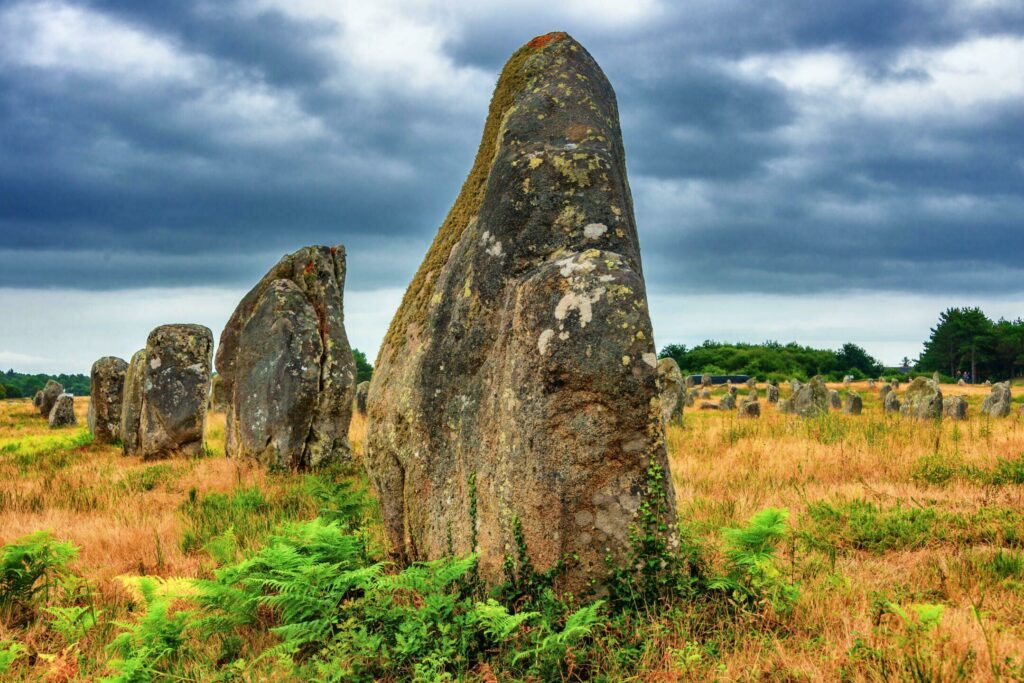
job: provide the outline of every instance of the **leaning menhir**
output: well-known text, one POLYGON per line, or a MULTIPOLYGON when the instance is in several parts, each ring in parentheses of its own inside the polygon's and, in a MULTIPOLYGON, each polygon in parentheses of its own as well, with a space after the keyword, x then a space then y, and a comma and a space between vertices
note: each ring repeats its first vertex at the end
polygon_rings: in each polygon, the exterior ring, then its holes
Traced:
POLYGON ((157 327, 149 335, 146 348, 133 356, 126 375, 121 427, 123 451, 128 455, 139 455, 145 459, 161 458, 176 454, 195 456, 202 452, 209 393, 213 340, 211 331, 204 326, 191 324, 176 324, 157 327))
POLYGON ((115 443, 121 436, 120 429, 124 383, 128 365, 122 358, 106 356, 97 360, 92 366, 90 376, 91 383, 90 398, 87 416, 87 424, 96 441, 102 443, 115 443))
POLYGON ((276 468, 306 469, 351 456, 348 433, 355 391, 355 363, 344 327, 343 294, 346 267, 344 247, 309 246, 283 257, 239 303, 221 335, 215 362, 222 391, 227 398, 226 451, 229 457, 251 457, 276 468))
POLYGON ((505 66, 494 93, 476 160, 462 190, 410 285, 380 349, 370 389, 366 465, 380 497, 387 531, 396 556, 416 560, 478 551, 480 576, 490 584, 503 579, 502 564, 515 544, 515 528, 519 524, 534 567, 544 571, 570 555, 578 558, 559 579, 559 588, 574 591, 606 575, 605 556, 622 561, 630 528, 648 482, 648 464, 659 465, 666 474, 651 494, 665 496, 666 516, 674 516, 674 496, 667 467, 658 390, 657 366, 614 93, 601 69, 583 47, 563 32, 535 38, 515 53, 505 66))
POLYGON ((57 428, 67 426, 72 426, 77 424, 77 418, 74 412, 74 400, 73 395, 66 393, 61 393, 56 399, 48 416, 48 425, 52 428, 57 428))
POLYGON ((41 392, 40 400, 37 406, 41 415, 47 419, 51 411, 59 396, 64 393, 64 389, 61 384, 53 380, 48 380, 41 392))

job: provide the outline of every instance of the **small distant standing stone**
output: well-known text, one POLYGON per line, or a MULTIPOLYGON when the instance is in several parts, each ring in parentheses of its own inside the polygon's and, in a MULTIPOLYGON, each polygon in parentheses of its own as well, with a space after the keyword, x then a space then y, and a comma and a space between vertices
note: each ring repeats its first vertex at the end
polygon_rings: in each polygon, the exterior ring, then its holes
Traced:
POLYGON ((844 387, 849 388, 849 387, 852 383, 854 381, 854 377, 851 375, 848 375, 844 376, 843 381, 844 387))
POLYGON ((48 380, 41 393, 40 402, 38 406, 41 415, 48 418, 51 411, 59 396, 64 393, 63 386, 54 380, 48 380))
POLYGON ((767 388, 767 402, 774 404, 778 403, 779 399, 779 390, 778 386, 770 384, 767 388))
POLYGON ((900 409, 900 401, 895 391, 890 391, 884 394, 884 411, 886 414, 899 413, 900 409))
POLYGON ((955 420, 966 420, 968 411, 968 402, 961 396, 952 396, 943 399, 943 415, 948 418, 955 420))
POLYGON ((684 380, 686 388, 689 389, 693 388, 695 383, 692 375, 687 374, 684 380))
POLYGON ((760 405, 756 397, 757 396, 745 398, 739 405, 739 417, 744 418, 756 418, 760 417, 760 405))
POLYGON ((728 394, 734 397, 736 397, 738 392, 737 386, 733 385, 729 385, 727 390, 728 394))
POLYGON ((61 393, 57 398, 48 416, 48 423, 50 428, 57 428, 76 425, 77 421, 74 411, 74 403, 73 396, 68 393, 61 393))
POLYGON ((868 388, 872 390, 876 388, 876 380, 872 379, 868 379, 868 388))
POLYGON ((723 395, 719 402, 721 409, 726 410, 731 410, 736 408, 736 395, 731 392, 723 395))
POLYGON ((705 388, 701 390, 700 394, 700 398, 705 399, 710 399, 711 397, 711 393, 709 389, 705 388))
POLYGON ((843 406, 843 413, 853 415, 859 415, 862 413, 863 405, 862 398, 857 392, 851 391, 846 394, 843 406))
POLYGON ((992 381, 988 379, 984 382, 984 386, 993 386, 993 383, 991 382, 992 381))
POLYGON ((840 395, 837 390, 830 390, 829 395, 829 399, 832 410, 833 409, 839 410, 842 406, 842 400, 840 395))
POLYGON ((900 387, 900 381, 897 379, 893 379, 890 384, 891 384, 891 388, 895 391, 898 391, 900 387))
POLYGON ((757 385, 757 381, 756 377, 751 377, 746 380, 746 386, 750 389, 756 389, 757 385))
POLYGON ((941 384, 941 379, 940 374, 938 371, 934 371, 932 376, 932 380, 937 384, 941 384))
POLYGON ((41 406, 42 398, 43 394, 41 390, 40 390, 35 393, 33 400, 33 404, 37 409, 41 406))
POLYGON ((879 398, 884 402, 886 399, 888 394, 893 391, 892 387, 888 384, 883 384, 879 389, 879 398))
POLYGON ((720 410, 720 404, 708 401, 703 401, 698 408, 700 410, 720 410))
POLYGON ((790 386, 793 393, 795 393, 800 389, 802 385, 800 381, 796 379, 792 379, 790 382, 790 386))
POLYGON ((369 381, 363 381, 357 385, 355 394, 356 408, 357 411, 360 415, 365 417, 367 414, 367 401, 370 383, 369 381))
POLYGON ((710 374, 703 374, 701 378, 701 386, 707 387, 712 384, 712 380, 710 374))
POLYGON ((959 378, 961 379, 958 379, 957 384, 959 386, 966 386, 966 382, 963 378, 959 378))
POLYGON ((829 408, 829 392, 821 376, 816 376, 805 385, 801 386, 797 392, 791 397, 792 410, 802 417, 811 417, 826 414, 829 408))
POLYGON ((990 393, 984 400, 981 407, 981 412, 992 417, 1005 417, 1009 415, 1011 404, 1011 393, 1009 381, 993 385, 990 393))

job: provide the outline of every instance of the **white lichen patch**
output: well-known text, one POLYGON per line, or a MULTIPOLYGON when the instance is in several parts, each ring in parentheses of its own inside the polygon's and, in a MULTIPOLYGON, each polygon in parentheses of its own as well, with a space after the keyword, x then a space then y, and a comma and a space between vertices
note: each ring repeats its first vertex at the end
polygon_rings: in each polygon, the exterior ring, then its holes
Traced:
POLYGON ((492 256, 500 256, 502 253, 502 244, 500 241, 496 241, 496 242, 486 249, 486 252, 492 256))
POLYGON ((542 355, 546 355, 550 341, 554 334, 554 329, 546 329, 539 334, 538 343, 538 349, 542 355))
POLYGON ((155 357, 150 361, 150 365, 152 369, 156 369, 160 367, 161 365, 161 361, 159 357, 155 357))
POLYGON ((559 271, 562 276, 567 278, 575 274, 582 273, 590 273, 597 267, 594 263, 588 260, 582 260, 575 257, 569 257, 555 262, 559 267, 559 271))
POLYGON ((589 239, 597 239, 607 232, 608 228, 607 226, 601 223, 591 223, 583 227, 584 236, 589 239))
POLYGON ((568 292, 564 295, 556 306, 554 314, 557 320, 561 321, 565 319, 571 311, 575 310, 579 311, 580 327, 584 328, 593 319, 593 304, 598 302, 605 291, 602 286, 590 292, 568 292))
POLYGON ((643 361, 653 368, 657 368, 658 363, 656 354, 649 352, 643 354, 642 357, 643 361))

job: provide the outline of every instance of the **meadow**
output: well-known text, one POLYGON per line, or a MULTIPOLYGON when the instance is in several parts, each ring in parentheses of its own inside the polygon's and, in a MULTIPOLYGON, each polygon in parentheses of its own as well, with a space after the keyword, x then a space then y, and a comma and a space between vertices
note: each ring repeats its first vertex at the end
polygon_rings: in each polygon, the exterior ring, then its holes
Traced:
POLYGON ((377 511, 358 464, 366 422, 355 414, 350 433, 356 452, 353 464, 312 475, 274 473, 223 457, 224 416, 211 412, 203 458, 149 462, 121 455, 119 447, 94 445, 85 426, 86 399, 75 401, 80 427, 50 431, 27 400, 0 401, 0 676, 8 680, 532 680, 681 681, 685 680, 1024 681, 1024 419, 1015 411, 1006 419, 986 419, 978 410, 987 388, 943 385, 945 395, 965 394, 971 406, 969 421, 920 422, 884 414, 876 393, 855 383, 865 400, 864 415, 831 414, 810 420, 781 414, 762 400, 762 418, 746 421, 729 412, 687 410, 683 426, 668 427, 667 440, 680 524, 678 550, 642 528, 636 537, 638 568, 600 601, 574 604, 552 596, 547 578, 519 557, 510 559, 510 582, 498 593, 486 594, 473 580, 472 558, 455 558, 401 572, 384 562, 377 511))

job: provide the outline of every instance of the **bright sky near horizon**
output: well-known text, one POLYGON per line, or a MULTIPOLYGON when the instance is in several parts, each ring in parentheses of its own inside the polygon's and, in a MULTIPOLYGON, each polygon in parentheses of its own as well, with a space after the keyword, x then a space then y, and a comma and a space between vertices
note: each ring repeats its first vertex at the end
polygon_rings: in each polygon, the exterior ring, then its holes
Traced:
POLYGON ((373 3, 306 0, 160 0, 17 0, 0 3, 0 367, 24 371, 85 372, 99 355, 131 356, 157 323, 201 322, 218 334, 238 300, 281 255, 307 244, 346 244, 349 257, 346 310, 349 339, 372 358, 403 292, 471 165, 493 85, 503 62, 523 41, 552 30, 568 30, 595 56, 616 88, 657 344, 773 340, 829 347, 855 341, 889 365, 916 355, 940 311, 951 305, 979 305, 993 318, 1024 314, 1024 2, 985 0, 750 3, 726 0, 603 2, 384 0, 373 3))

